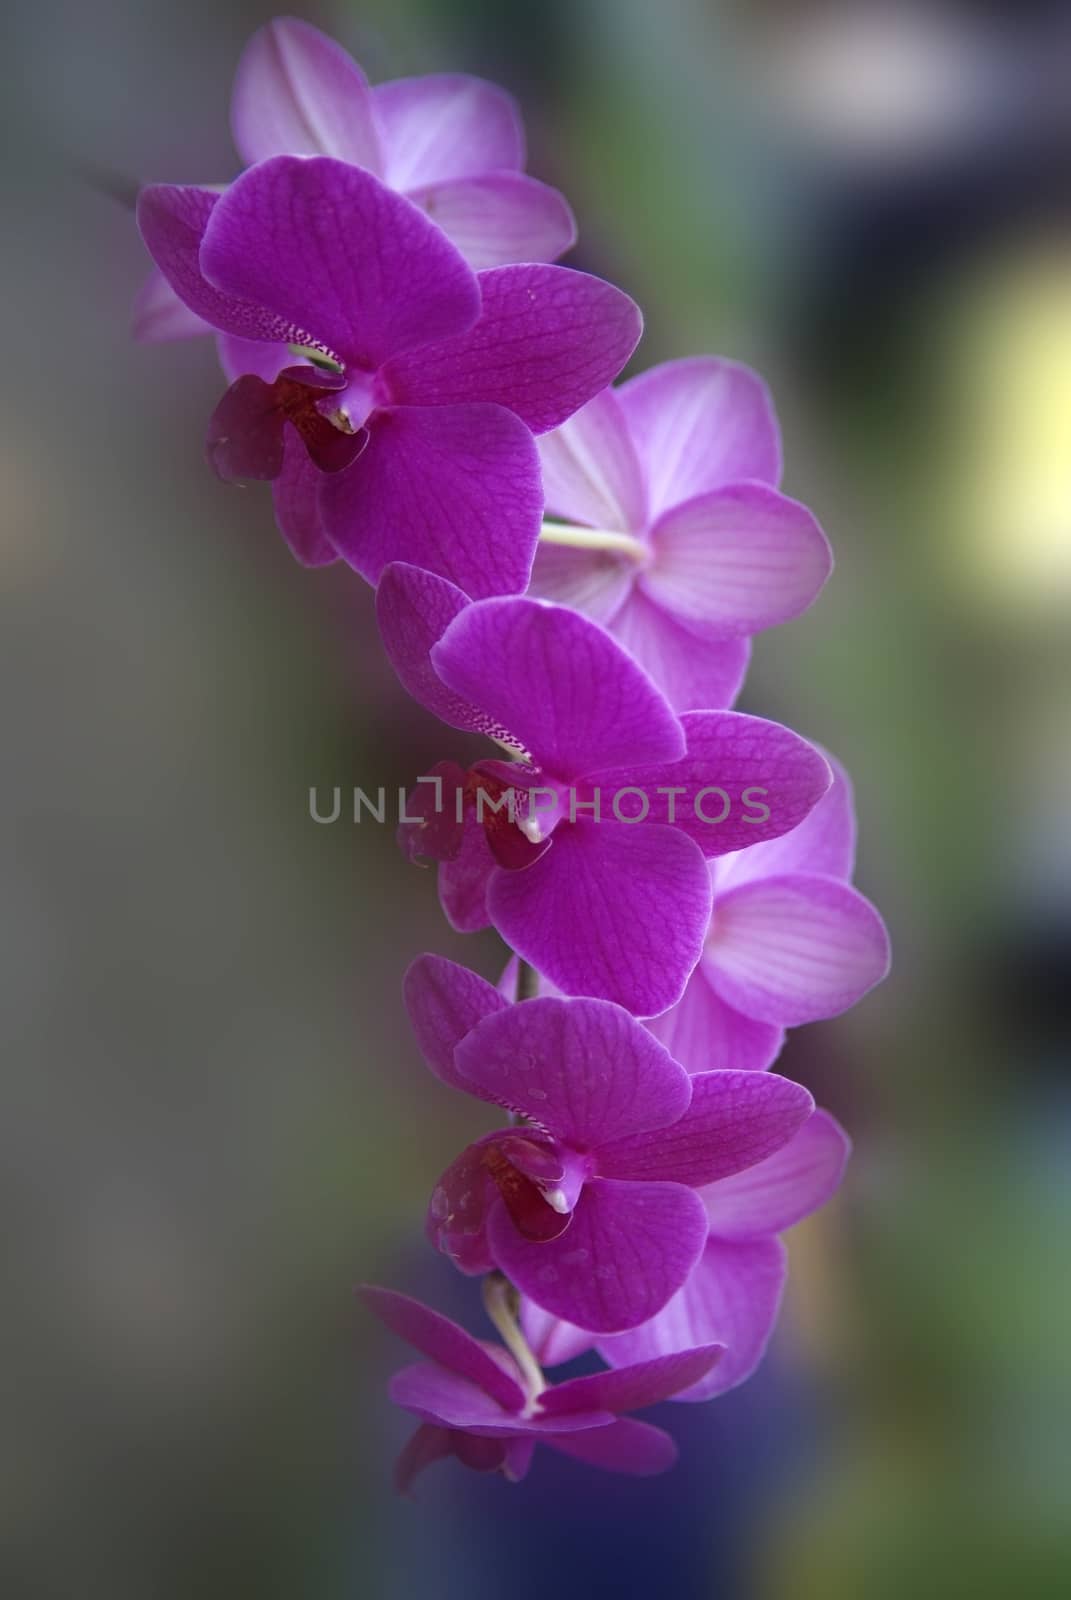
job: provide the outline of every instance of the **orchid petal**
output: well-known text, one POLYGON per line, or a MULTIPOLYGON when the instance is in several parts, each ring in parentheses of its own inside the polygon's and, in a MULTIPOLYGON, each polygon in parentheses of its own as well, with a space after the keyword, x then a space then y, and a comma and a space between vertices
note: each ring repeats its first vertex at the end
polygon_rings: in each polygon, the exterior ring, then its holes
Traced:
POLYGON ((711 1237, 689 1280, 657 1316, 642 1326, 613 1339, 599 1341, 599 1352, 610 1364, 621 1366, 715 1342, 726 1346, 726 1354, 709 1374, 675 1398, 684 1401, 704 1400, 733 1388, 750 1376, 761 1360, 776 1321, 786 1273, 785 1249, 776 1238, 770 1237, 732 1243, 711 1237))
POLYGON ((525 1405, 525 1395, 519 1384, 508 1375, 482 1344, 450 1320, 408 1296, 372 1285, 364 1285, 358 1291, 363 1302, 389 1329, 439 1366, 481 1388, 494 1403, 510 1411, 519 1410, 525 1405))
POLYGON ((629 1418, 620 1418, 610 1426, 587 1432, 545 1437, 543 1441, 565 1455, 611 1472, 640 1477, 657 1475, 671 1468, 678 1459, 677 1446, 669 1434, 653 1425, 629 1418))
POLYGON ((208 324, 181 300, 160 269, 153 267, 135 299, 132 320, 132 333, 135 341, 147 343, 173 341, 211 332, 208 324))
POLYGON ((817 1109, 790 1141, 772 1155, 745 1170, 703 1188, 700 1192, 706 1206, 712 1233, 721 1239, 742 1240, 782 1232, 823 1205, 839 1187, 852 1146, 843 1129, 829 1113, 817 1109))
POLYGON ((731 1007, 715 993, 700 962, 690 979, 681 1000, 669 1010, 645 1024, 690 1074, 704 1073, 715 1069, 763 1071, 776 1059, 784 1043, 784 1030, 774 1025, 756 1021, 731 1007))
POLYGON ((731 707, 741 689, 750 658, 750 641, 745 638, 718 640, 699 638, 649 598, 641 589, 635 587, 608 623, 611 632, 636 659, 678 712, 731 707))
POLYGON ((369 84, 359 66, 338 43, 304 21, 288 18, 272 20, 254 34, 244 49, 237 69, 231 104, 231 124, 234 141, 242 160, 251 165, 277 155, 326 155, 378 172, 382 164, 369 84))
POLYGON ((499 171, 435 182, 407 190, 408 197, 442 229, 476 271, 512 263, 553 262, 576 242, 576 223, 570 208, 560 192, 523 174, 499 171))
POLYGON ((633 352, 643 327, 639 308, 627 295, 602 279, 562 267, 538 263, 506 266, 481 272, 478 277, 483 309, 474 324, 426 350, 398 356, 387 364, 383 374, 397 402, 436 405, 490 401, 509 407, 537 434, 557 426, 613 380, 633 352))
POLYGON ((543 769, 560 781, 628 759, 672 761, 683 754, 685 746, 679 723, 646 676, 602 629, 567 609, 524 598, 506 598, 471 607, 457 617, 431 652, 432 662, 443 683, 466 701, 478 705, 496 722, 510 729, 543 769))
POLYGON ((565 423, 541 437, 539 444, 548 513, 566 520, 598 529, 622 532, 642 530, 646 519, 645 487, 642 471, 615 392, 608 387, 573 414, 565 423))
POLYGON ((463 74, 437 74, 395 80, 379 85, 371 92, 386 158, 385 178, 393 187, 407 191, 422 185, 494 171, 521 171, 525 162, 524 128, 514 99, 499 87, 484 80, 463 74))
POLYGON ((527 583, 540 524, 541 494, 536 447, 526 427, 506 409, 491 404, 433 407, 393 407, 375 412, 369 423, 370 445, 351 470, 326 479, 321 489, 321 508, 327 533, 345 560, 370 582, 377 583, 386 565, 396 560, 437 573, 476 598, 522 590, 527 583))
POLYGON ((812 875, 792 874, 748 882, 717 897, 713 924, 703 957, 704 970, 719 995, 734 1007, 762 1021, 789 1027, 834 1016, 848 1009, 888 973, 889 939, 877 910, 859 892, 835 880, 812 875))
POLYGON ((832 569, 832 555, 825 535, 807 508, 761 483, 742 483, 701 495, 665 511, 651 530, 652 560, 637 580, 648 596, 705 639, 722 640, 755 633, 797 616, 813 602, 832 569))
POLYGON ((699 357, 663 363, 623 385, 617 394, 647 478, 651 522, 675 505, 733 482, 750 479, 776 486, 781 472, 780 435, 769 392, 757 374, 734 362, 712 357, 699 357))
MULTIPOLYGON (((453 1060, 462 1084, 475 1094, 524 1115, 580 1150, 675 1123, 687 1110, 692 1092, 689 1078, 654 1038, 620 1007, 601 1000, 538 998, 510 1007, 489 984, 475 993, 488 1010, 457 1043, 453 1060), (492 1009, 487 995, 494 995, 498 1004, 492 1009)), ((468 1010, 468 990, 457 1002, 468 1010)))
POLYGON ((495 1202, 487 1218, 487 1241, 496 1264, 523 1293, 554 1314, 595 1332, 610 1333, 633 1327, 655 1315, 685 1281, 701 1253, 707 1233, 706 1213, 694 1190, 669 1182, 632 1183, 600 1178, 585 1185, 568 1228, 560 1237, 544 1242, 528 1241, 518 1233, 503 1203, 495 1202))
POLYGON ((692 1077, 692 1104, 675 1124, 600 1145, 597 1158, 599 1175, 635 1181, 656 1180, 673 1181, 698 1187, 743 1170, 764 1159, 792 1139, 813 1112, 814 1100, 806 1089, 776 1074, 726 1070, 701 1073, 692 1077))
POLYGON ((476 1025, 486 1017, 510 1008, 497 989, 475 973, 442 957, 426 954, 416 959, 407 970, 403 982, 404 1003, 420 1050, 429 1068, 441 1081, 474 1094, 481 1092, 454 1064, 456 1048, 476 1025))
POLYGON ((206 225, 199 259, 203 273, 221 292, 264 307, 283 322, 308 329, 312 338, 291 337, 289 342, 323 345, 332 355, 366 372, 375 372, 390 356, 448 340, 472 326, 481 310, 478 281, 459 253, 425 215, 367 171, 327 157, 283 156, 264 161, 243 173, 219 199, 206 225))
POLYGON ((662 1402, 703 1380, 725 1353, 723 1345, 715 1343, 669 1354, 636 1364, 565 1381, 547 1389, 538 1399, 544 1414, 553 1416, 594 1409, 619 1414, 643 1409, 662 1402))
POLYGON ((637 1016, 655 1016, 677 1002, 701 951, 710 913, 711 883, 699 850, 677 829, 606 823, 559 824, 552 837, 552 848, 524 872, 494 874, 488 886, 487 906, 492 923, 514 950, 567 994, 591 995, 615 1001, 637 1016))

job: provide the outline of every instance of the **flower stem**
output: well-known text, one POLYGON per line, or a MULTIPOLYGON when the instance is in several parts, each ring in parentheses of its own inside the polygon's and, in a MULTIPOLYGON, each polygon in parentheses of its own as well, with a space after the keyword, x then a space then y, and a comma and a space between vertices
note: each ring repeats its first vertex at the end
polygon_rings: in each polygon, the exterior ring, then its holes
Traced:
POLYGON ((539 537, 542 543, 573 548, 613 552, 626 555, 638 563, 646 562, 649 553, 647 546, 639 539, 628 533, 574 526, 553 522, 543 521, 539 537))
POLYGON ((526 1387, 532 1399, 546 1388, 542 1371, 524 1336, 519 1323, 519 1296, 517 1290, 501 1272, 494 1271, 485 1278, 483 1284, 483 1298, 486 1311, 515 1360, 524 1378, 526 1387))

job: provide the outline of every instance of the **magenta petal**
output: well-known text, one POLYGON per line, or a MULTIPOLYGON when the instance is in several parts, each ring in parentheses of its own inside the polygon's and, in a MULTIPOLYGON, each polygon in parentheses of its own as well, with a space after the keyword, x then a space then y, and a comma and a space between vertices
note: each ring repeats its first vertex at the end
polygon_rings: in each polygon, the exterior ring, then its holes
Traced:
POLYGON ((527 583, 539 529, 542 502, 536 446, 524 424, 504 408, 488 404, 433 407, 396 406, 376 412, 370 421, 370 445, 353 469, 324 482, 320 506, 332 541, 349 564, 374 584, 388 564, 397 560, 438 573, 475 598, 523 590, 527 583))
POLYGON ((645 1024, 689 1073, 703 1073, 717 1069, 764 1071, 776 1059, 784 1043, 784 1030, 777 1026, 756 1021, 731 1007, 719 997, 710 984, 701 961, 691 976, 681 1001, 660 1016, 652 1019, 645 1024))
POLYGON ((520 173, 495 172, 438 182, 407 190, 408 195, 447 235, 474 269, 480 270, 510 263, 554 261, 576 242, 576 224, 568 204, 558 191, 520 173))
POLYGON ((785 1230, 823 1205, 839 1187, 851 1148, 850 1140, 835 1119, 826 1111, 816 1110, 794 1137, 778 1151, 752 1167, 704 1188, 701 1192, 710 1220, 711 1232, 721 1239, 746 1239, 785 1230))
POLYGON ((525 1438, 519 1437, 508 1440, 505 1445, 505 1458, 502 1468, 503 1474, 507 1480, 514 1483, 522 1481, 529 1471, 537 1440, 531 1437, 525 1438))
POLYGON ((471 1380, 438 1364, 417 1363, 395 1372, 389 1384, 390 1397, 394 1403, 430 1422, 487 1436, 516 1433, 521 1420, 519 1414, 524 1404, 524 1393, 497 1365, 488 1352, 472 1341, 490 1367, 494 1367, 503 1383, 512 1385, 516 1392, 516 1403, 503 1404, 477 1380, 471 1380))
POLYGON ((785 1249, 776 1238, 769 1237, 736 1243, 710 1238, 690 1279, 657 1316, 643 1326, 599 1344, 599 1352, 611 1365, 620 1366, 714 1342, 725 1345, 725 1355, 707 1376, 676 1397, 680 1400, 699 1401, 727 1391, 749 1377, 761 1360, 776 1321, 786 1273, 785 1249))
POLYGON ((466 817, 463 829, 461 850, 456 858, 441 863, 438 876, 438 890, 443 910, 450 924, 456 931, 464 933, 476 932, 491 926, 487 905, 487 888, 497 865, 488 845, 485 829, 471 817, 466 817))
POLYGON ((276 522, 295 558, 303 565, 309 567, 325 566, 338 561, 338 554, 325 535, 319 510, 319 491, 322 475, 311 459, 296 430, 288 426, 284 431, 284 453, 281 471, 271 484, 276 522))
POLYGON ((311 336, 290 341, 305 344, 320 341, 332 354, 365 371, 374 371, 392 355, 451 337, 470 327, 480 313, 478 280, 446 237, 416 208, 365 170, 325 157, 277 156, 244 172, 218 201, 205 229, 200 258, 202 272, 223 292, 268 308, 280 319, 308 329, 311 336))
POLYGON ((617 764, 626 759, 672 761, 684 752, 684 737, 675 716, 641 670, 603 630, 569 610, 526 598, 507 598, 468 608, 452 623, 432 653, 433 666, 448 687, 514 733, 543 769, 560 781, 617 764))
POLYGON ((721 998, 752 1017, 786 1027, 836 1016, 853 1005, 888 973, 889 939, 878 911, 858 892, 837 880, 799 873, 748 882, 717 896, 713 925, 703 958, 704 970, 721 998))
POLYGON ((245 375, 231 385, 218 404, 209 421, 206 443, 207 460, 222 480, 273 480, 283 469, 286 423, 272 387, 253 375, 245 375))
POLYGON ((666 510, 651 529, 652 560, 637 580, 649 597, 705 639, 722 640, 752 634, 797 616, 813 602, 832 569, 832 553, 823 531, 807 508, 761 483, 742 483, 701 495, 666 510))
POLYGON ((702 1251, 707 1234, 707 1215, 694 1191, 676 1183, 631 1183, 599 1178, 585 1185, 568 1228, 560 1237, 546 1242, 530 1242, 518 1233, 503 1203, 494 1203, 487 1220, 487 1239, 494 1261, 519 1289, 545 1309, 581 1327, 605 1334, 633 1327, 653 1316, 683 1284, 702 1251))
POLYGON ((493 1008, 483 995, 488 1012, 458 1043, 453 1057, 458 1075, 471 1092, 529 1117, 561 1139, 584 1151, 612 1139, 677 1122, 689 1105, 692 1090, 688 1076, 642 1026, 618 1006, 600 1000, 537 998, 510 1007, 487 985, 500 1004, 493 1008))
POLYGON ((636 587, 608 623, 611 631, 647 672, 677 712, 715 709, 732 706, 740 690, 750 661, 750 640, 743 638, 721 640, 701 639, 636 587))
POLYGON ((469 330, 419 353, 397 357, 384 372, 398 403, 451 404, 491 401, 512 409, 536 434, 557 426, 612 381, 630 357, 642 332, 642 316, 630 297, 601 279, 560 266, 522 263, 479 273, 482 308, 479 319, 469 330))
POLYGON ((488 1248, 486 1230, 489 1211, 499 1196, 488 1166, 489 1146, 496 1145, 504 1130, 497 1130, 467 1146, 442 1174, 433 1189, 425 1221, 425 1234, 432 1247, 450 1258, 459 1271, 471 1277, 489 1272, 494 1264, 488 1248))
POLYGON ((135 300, 132 319, 132 336, 139 342, 165 342, 200 335, 211 331, 208 324, 184 304, 159 268, 152 268, 135 300))
POLYGON ((307 23, 287 17, 269 22, 251 37, 238 64, 231 103, 231 124, 235 145, 244 162, 250 165, 276 155, 327 155, 377 171, 381 164, 370 90, 363 72, 339 44, 307 23))
POLYGON ((626 383, 617 394, 647 478, 651 521, 671 507, 732 482, 751 479, 776 487, 781 471, 780 434, 768 390, 757 374, 736 363, 710 356, 667 362, 626 383))
POLYGON ((675 1441, 663 1429, 629 1418, 620 1418, 609 1427, 563 1436, 544 1436, 543 1441, 565 1455, 611 1472, 633 1476, 654 1476, 671 1468, 679 1458, 675 1441))
POLYGON ((573 414, 564 424, 541 437, 539 444, 548 513, 570 522, 610 531, 631 532, 644 528, 646 517, 646 492, 642 471, 615 392, 608 387, 573 414))
POLYGON ((475 77, 459 74, 438 74, 397 80, 378 85, 371 93, 384 151, 386 181, 404 191, 426 184, 495 171, 521 171, 525 161, 524 133, 514 99, 497 86, 475 77))
POLYGON ((704 1379, 725 1353, 723 1345, 716 1343, 670 1354, 636 1364, 565 1381, 545 1391, 540 1397, 539 1404, 546 1416, 595 1409, 619 1414, 647 1408, 670 1398, 704 1379))
POLYGON ((401 1494, 408 1494, 417 1476, 429 1465, 454 1453, 450 1430, 428 1423, 422 1423, 415 1430, 397 1458, 394 1471, 394 1483, 396 1491, 401 1494))
POLYGON ((479 1088, 454 1066, 455 1049, 473 1028, 486 1017, 511 1008, 495 987, 476 974, 442 957, 427 954, 419 957, 408 968, 403 981, 403 994, 407 1012, 419 1047, 431 1071, 444 1082, 474 1094, 480 1094, 479 1088))
POLYGON ((205 276, 200 254, 209 223, 222 197, 218 192, 195 186, 155 185, 144 188, 137 198, 137 223, 146 247, 173 290, 188 309, 215 329, 247 339, 289 343, 312 343, 311 337, 302 331, 304 326, 252 302, 241 294, 222 291, 205 276))
POLYGON ((740 1171, 764 1159, 792 1139, 813 1112, 814 1100, 806 1089, 773 1073, 713 1071, 692 1076, 692 1102, 682 1117, 671 1126, 601 1145, 598 1154, 598 1170, 601 1175, 630 1180, 669 1180, 698 1187, 740 1171))
POLYGON ((605 794, 627 787, 641 788, 649 798, 651 822, 668 821, 672 805, 676 826, 697 842, 706 856, 717 856, 776 837, 799 825, 828 789, 833 775, 822 754, 792 731, 776 723, 732 711, 687 712, 681 719, 688 742, 688 754, 678 762, 647 768, 638 766, 599 774, 599 784, 605 794), (672 787, 678 791, 674 796, 664 792, 672 787))
POLYGON ((416 701, 451 726, 510 743, 511 733, 470 703, 451 693, 431 665, 430 652, 451 623, 470 603, 469 597, 457 586, 431 572, 402 562, 394 562, 383 568, 376 595, 376 613, 385 650, 403 686, 416 701))
POLYGON ((453 1322, 408 1296, 376 1286, 362 1285, 358 1291, 363 1302, 393 1332, 430 1359, 459 1377, 477 1385, 500 1406, 510 1410, 520 1410, 524 1404, 524 1394, 518 1383, 508 1375, 483 1345, 453 1322))
POLYGON ((552 837, 552 849, 522 873, 496 872, 489 884, 487 902, 492 923, 515 950, 567 994, 592 995, 616 1002, 638 1016, 658 1015, 679 999, 701 952, 710 913, 711 895, 709 875, 696 845, 676 829, 606 823, 559 824, 552 837))
POLYGON ((785 835, 723 858, 717 865, 717 887, 720 892, 760 878, 799 872, 849 880, 852 873, 855 855, 856 828, 852 785, 846 770, 834 757, 823 751, 833 775, 832 785, 800 825, 785 835))
POLYGON ((487 1437, 454 1430, 450 1435, 452 1452, 458 1461, 471 1470, 485 1472, 501 1470, 505 1464, 508 1446, 514 1441, 496 1437, 487 1437))

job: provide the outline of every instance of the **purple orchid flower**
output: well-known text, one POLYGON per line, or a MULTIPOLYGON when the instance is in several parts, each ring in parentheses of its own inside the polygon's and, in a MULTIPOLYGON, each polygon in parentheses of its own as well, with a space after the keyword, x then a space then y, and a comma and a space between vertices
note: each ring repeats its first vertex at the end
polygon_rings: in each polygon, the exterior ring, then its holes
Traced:
POLYGON ((549 1385, 522 1344, 513 1351, 476 1339, 456 1324, 410 1297, 374 1286, 364 1286, 359 1292, 366 1305, 394 1332, 428 1359, 397 1372, 390 1385, 390 1399, 422 1420, 396 1462, 395 1483, 399 1492, 407 1493, 419 1472, 436 1460, 452 1456, 475 1471, 499 1471, 514 1483, 526 1476, 537 1442, 601 1468, 633 1476, 649 1476, 671 1468, 677 1457, 676 1444, 663 1430, 621 1415, 652 1406, 703 1380, 723 1354, 720 1345, 549 1385))
POLYGON ((435 1188, 427 1220, 430 1240, 468 1274, 500 1269, 521 1291, 551 1313, 604 1334, 634 1327, 654 1316, 686 1282, 704 1247, 709 1223, 697 1190, 757 1164, 789 1141, 814 1109, 807 1090, 773 1074, 715 1071, 690 1077, 640 1023, 619 1007, 600 1000, 540 998, 510 1006, 493 985, 441 958, 424 955, 406 973, 405 999, 416 1037, 432 1071, 451 1086, 515 1113, 523 1122, 477 1139, 446 1171, 435 1188))
POLYGON ((418 825, 404 838, 408 852, 444 861, 440 884, 446 915, 463 930, 492 924, 515 951, 565 993, 612 999, 639 1016, 655 1016, 676 1002, 701 952, 710 917, 711 887, 705 860, 796 828, 828 786, 831 774, 822 755, 778 724, 728 711, 693 713, 679 719, 637 664, 603 629, 573 611, 522 597, 469 604, 464 593, 432 575, 397 563, 384 572, 376 600, 385 647, 404 685, 417 700, 455 727, 488 733, 528 757, 518 764, 493 763, 497 804, 504 784, 519 796, 517 826, 504 833, 501 813, 469 806, 454 831, 418 825))
POLYGON ((875 906, 849 885, 855 854, 855 816, 850 779, 841 765, 828 755, 834 783, 799 827, 778 839, 710 863, 714 899, 710 926, 701 957, 678 1004, 648 1024, 653 1032, 688 1070, 704 1071, 713 1058, 726 1067, 762 1070, 779 1055, 787 1027, 830 1018, 850 1008, 887 975, 890 962, 889 936, 875 906))
POLYGON ((596 398, 540 443, 547 511, 567 524, 546 523, 534 566, 530 593, 574 606, 604 625, 631 651, 678 711, 730 706, 738 692, 749 660, 749 636, 798 615, 812 603, 833 567, 828 541, 808 509, 776 491, 781 472, 781 437, 766 386, 752 371, 732 362, 711 357, 668 362, 596 398))
MULTIPOLYGON (((366 169, 431 215, 475 270, 522 261, 554 261, 576 242, 576 226, 568 204, 557 191, 525 175, 525 137, 519 111, 511 96, 479 78, 455 74, 397 80, 371 88, 360 67, 339 44, 306 22, 284 18, 273 20, 253 35, 238 63, 230 118, 236 148, 247 166, 279 154, 331 156, 366 169)), ((138 296, 134 317, 134 337, 149 343, 211 333, 212 325, 188 308, 157 269, 138 296)))
POLYGON ((138 225, 153 257, 184 303, 231 339, 226 363, 238 376, 209 425, 209 455, 221 476, 273 479, 278 524, 300 561, 318 565, 341 557, 374 584, 387 561, 402 559, 452 576, 475 596, 516 591, 527 583, 543 505, 534 434, 558 425, 619 371, 637 343, 643 322, 630 298, 600 279, 551 265, 522 265, 474 273, 451 242, 415 205, 360 168, 325 157, 277 156, 249 169, 222 195, 191 187, 151 186, 139 196, 138 225), (294 364, 294 351, 328 366, 294 364))
POLYGON ((717 1368, 675 1397, 689 1402, 708 1399, 744 1382, 760 1364, 777 1319, 787 1271, 787 1256, 778 1235, 822 1206, 838 1188, 851 1148, 847 1135, 831 1115, 818 1109, 781 1149, 745 1171, 710 1184, 699 1191, 708 1215, 709 1233, 701 1255, 688 1280, 653 1319, 633 1331, 595 1340, 590 1331, 555 1318, 530 1298, 522 1303, 521 1320, 527 1338, 542 1365, 552 1366, 567 1362, 592 1347, 613 1367, 721 1342, 727 1351, 717 1368))

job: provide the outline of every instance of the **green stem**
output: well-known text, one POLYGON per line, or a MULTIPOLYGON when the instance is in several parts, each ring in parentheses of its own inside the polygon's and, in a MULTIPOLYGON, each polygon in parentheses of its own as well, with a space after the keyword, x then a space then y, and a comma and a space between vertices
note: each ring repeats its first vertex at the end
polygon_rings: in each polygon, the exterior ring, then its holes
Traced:
POLYGON ((519 1323, 519 1298, 517 1290, 502 1273, 494 1271, 484 1279, 483 1294, 485 1309, 520 1369, 531 1399, 541 1393, 546 1386, 542 1371, 524 1336, 519 1323))

